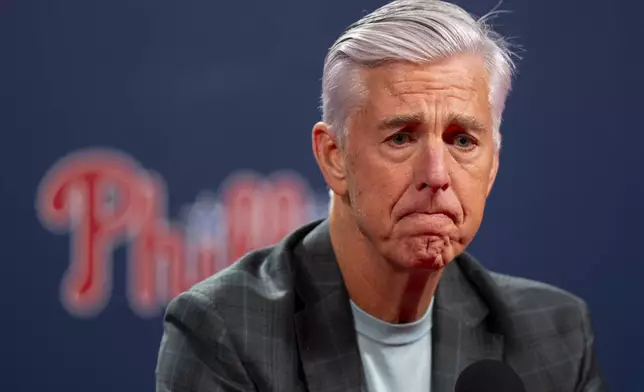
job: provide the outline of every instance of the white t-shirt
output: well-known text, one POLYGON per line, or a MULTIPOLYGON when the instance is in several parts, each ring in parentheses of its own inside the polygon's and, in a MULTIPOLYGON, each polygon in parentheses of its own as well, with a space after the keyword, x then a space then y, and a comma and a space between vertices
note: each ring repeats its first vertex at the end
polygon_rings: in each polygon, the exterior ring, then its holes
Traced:
POLYGON ((433 299, 425 315, 420 319, 412 323, 402 324, 391 324, 378 319, 363 311, 352 300, 351 302, 358 339, 358 344, 363 364, 368 392, 431 392, 431 383, 432 343, 431 338, 433 299))

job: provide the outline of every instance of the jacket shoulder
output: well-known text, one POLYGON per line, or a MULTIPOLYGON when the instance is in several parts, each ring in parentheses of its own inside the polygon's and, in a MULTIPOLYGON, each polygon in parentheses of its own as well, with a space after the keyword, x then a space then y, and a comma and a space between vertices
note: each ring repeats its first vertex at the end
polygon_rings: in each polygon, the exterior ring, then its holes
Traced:
POLYGON ((587 303, 577 295, 552 285, 532 280, 495 273, 489 273, 498 291, 500 300, 504 304, 508 328, 507 333, 508 340, 507 353, 508 362, 525 378, 526 382, 531 382, 540 377, 550 382, 552 390, 565 390, 604 391, 606 387, 596 360, 594 348, 594 333, 587 303), (539 371, 535 372, 535 366, 539 366, 539 371))
POLYGON ((289 291, 290 271, 289 263, 285 261, 275 245, 250 252, 240 258, 227 267, 193 286, 183 295, 198 294, 204 297, 213 306, 221 310, 230 306, 241 306, 252 297, 252 301, 257 301, 277 299, 283 296, 289 291))
POLYGON ((512 276, 495 272, 490 272, 490 275, 497 286, 503 293, 506 299, 510 299, 515 306, 527 306, 536 305, 547 306, 566 305, 581 306, 585 304, 584 300, 578 296, 568 291, 547 283, 520 277, 512 276))
POLYGON ((164 319, 164 335, 160 349, 157 370, 157 382, 163 389, 167 385, 183 390, 187 382, 205 382, 208 390, 221 388, 223 382, 233 390, 250 390, 260 386, 273 390, 280 389, 272 383, 282 380, 296 380, 297 370, 293 349, 296 345, 293 323, 294 301, 293 263, 300 260, 296 257, 298 246, 312 225, 308 225, 295 230, 276 245, 250 252, 229 266, 177 296, 168 305, 164 319), (276 368, 282 377, 275 377, 276 368), (275 358, 273 363, 265 358, 275 358))
POLYGON ((533 339, 540 339, 545 336, 562 336, 575 331, 583 331, 588 314, 588 307, 585 301, 577 295, 553 285, 524 278, 506 275, 490 271, 490 276, 498 288, 514 333, 515 337, 533 339))
POLYGON ((168 306, 167 312, 182 312, 189 308, 189 304, 197 305, 204 310, 218 314, 232 334, 249 321, 248 315, 253 315, 254 319, 261 317, 265 319, 276 318, 280 313, 288 311, 291 306, 294 289, 292 266, 295 258, 295 251, 305 235, 310 231, 314 223, 297 228, 276 245, 251 251, 225 268, 195 285, 172 300, 168 306))

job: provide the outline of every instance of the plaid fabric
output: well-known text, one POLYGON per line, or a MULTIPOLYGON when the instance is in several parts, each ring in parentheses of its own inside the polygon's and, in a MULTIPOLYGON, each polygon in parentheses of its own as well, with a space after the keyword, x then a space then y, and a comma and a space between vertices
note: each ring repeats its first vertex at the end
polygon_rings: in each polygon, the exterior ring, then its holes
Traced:
MULTIPOLYGON (((275 391, 348 392, 366 390, 362 366, 347 292, 331 246, 327 221, 318 221, 300 228, 274 247, 250 253, 234 264, 174 299, 167 308, 156 373, 157 392, 275 391)), ((595 362, 593 334, 587 307, 579 298, 549 285, 489 272, 470 256, 465 253, 447 266, 437 289, 434 314, 433 345, 432 392, 452 392, 458 375, 469 364, 487 358, 502 360, 513 368, 524 381, 528 392, 604 392, 606 388, 595 362)))

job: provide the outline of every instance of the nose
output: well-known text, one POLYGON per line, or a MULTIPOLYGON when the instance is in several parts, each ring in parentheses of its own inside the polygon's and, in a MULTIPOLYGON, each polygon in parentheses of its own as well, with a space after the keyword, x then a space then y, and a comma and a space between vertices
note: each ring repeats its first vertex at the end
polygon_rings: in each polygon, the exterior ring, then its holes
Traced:
POLYGON ((422 150, 418 157, 418 166, 416 172, 417 176, 416 181, 416 189, 423 190, 427 188, 434 192, 448 189, 450 185, 450 178, 446 160, 448 156, 445 151, 443 142, 439 140, 430 140, 422 150))

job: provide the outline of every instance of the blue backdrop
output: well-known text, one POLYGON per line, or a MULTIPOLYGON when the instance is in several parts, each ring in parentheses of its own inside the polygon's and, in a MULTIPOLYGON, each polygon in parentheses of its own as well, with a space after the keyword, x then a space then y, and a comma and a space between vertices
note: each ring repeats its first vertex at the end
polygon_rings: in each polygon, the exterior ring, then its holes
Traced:
MULTIPOLYGON (((325 52, 344 27, 384 0, 343 0, 219 1, 189 0, 33 1, 5 0, 0 5, 0 214, 2 332, 0 391, 152 391, 163 306, 176 291, 209 272, 207 265, 219 266, 247 248, 271 242, 290 227, 324 213, 325 189, 310 150, 310 128, 317 121, 321 71, 325 52), (146 211, 145 199, 159 204, 159 210, 146 211), (151 242, 142 242, 142 234, 152 227, 151 242), (269 237, 257 237, 270 223, 269 237)), ((644 136, 640 120, 644 79, 642 2, 611 0, 522 1, 506 0, 501 8, 514 11, 497 19, 498 29, 524 48, 503 124, 504 143, 500 171, 481 230, 470 249, 488 268, 553 283, 587 299, 594 318, 599 359, 613 391, 642 391, 644 384, 635 375, 644 369, 644 343, 638 333, 644 325, 644 264, 639 251, 644 216, 642 179, 644 136)), ((496 0, 463 0, 458 3, 479 16, 496 6, 496 0)))

